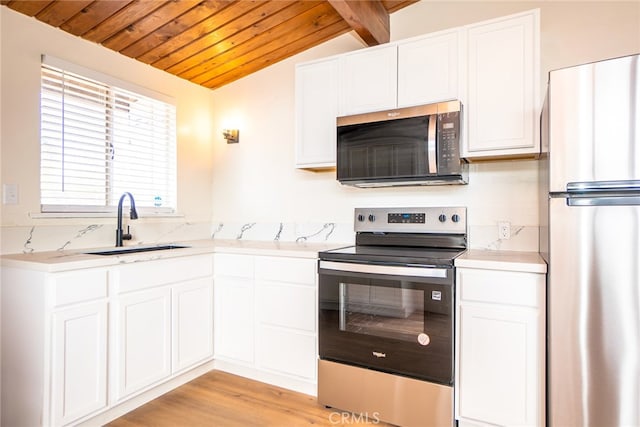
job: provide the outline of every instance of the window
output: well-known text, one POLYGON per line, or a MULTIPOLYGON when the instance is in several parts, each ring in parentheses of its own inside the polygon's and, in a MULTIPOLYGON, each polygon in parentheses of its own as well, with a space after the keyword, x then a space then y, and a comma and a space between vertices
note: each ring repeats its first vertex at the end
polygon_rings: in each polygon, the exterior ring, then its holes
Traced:
POLYGON ((132 192, 140 212, 173 213, 176 207, 176 110, 173 101, 163 95, 152 92, 55 58, 44 56, 41 67, 41 212, 114 212, 120 197, 125 191, 132 192))

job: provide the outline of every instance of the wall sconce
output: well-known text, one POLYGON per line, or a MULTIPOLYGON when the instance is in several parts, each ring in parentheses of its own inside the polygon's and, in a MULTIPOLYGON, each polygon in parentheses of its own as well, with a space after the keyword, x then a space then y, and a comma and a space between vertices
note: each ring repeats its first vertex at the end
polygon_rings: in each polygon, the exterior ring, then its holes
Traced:
POLYGON ((239 130, 237 129, 224 129, 223 132, 223 136, 228 144, 235 143, 239 143, 239 130))

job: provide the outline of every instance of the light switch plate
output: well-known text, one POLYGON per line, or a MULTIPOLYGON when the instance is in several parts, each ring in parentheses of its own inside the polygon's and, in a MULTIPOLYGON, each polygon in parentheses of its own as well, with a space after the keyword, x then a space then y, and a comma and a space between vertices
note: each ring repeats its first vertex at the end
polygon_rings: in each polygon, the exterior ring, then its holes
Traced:
POLYGON ((18 204, 18 184, 3 184, 3 204, 8 205, 13 205, 18 204))

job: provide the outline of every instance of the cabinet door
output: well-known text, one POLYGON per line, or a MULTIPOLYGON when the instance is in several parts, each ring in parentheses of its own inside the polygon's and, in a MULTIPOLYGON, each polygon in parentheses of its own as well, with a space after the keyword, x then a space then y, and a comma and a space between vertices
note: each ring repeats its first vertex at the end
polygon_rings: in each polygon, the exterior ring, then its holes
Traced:
POLYGON ((173 351, 172 364, 174 373, 193 366, 197 363, 213 356, 213 278, 205 278, 175 286, 172 290, 172 316, 173 330, 172 345, 173 351))
POLYGON ((169 288, 163 288, 122 295, 116 305, 117 318, 116 335, 117 347, 115 351, 117 359, 117 399, 123 398, 171 375, 171 292, 169 288))
POLYGON ((336 118, 338 114, 338 58, 296 66, 296 168, 323 168, 334 167, 336 163, 336 118))
POLYGON ((398 43, 398 107, 403 107, 457 99, 458 95, 458 58, 459 54, 458 45, 458 30, 449 32, 439 33, 415 40, 398 43))
POLYGON ((539 115, 538 99, 539 95, 539 71, 538 12, 530 13, 470 26, 467 33, 468 59, 468 94, 466 114, 468 129, 467 145, 462 148, 464 157, 514 156, 539 153, 539 144, 537 126, 539 115))
POLYGON ((347 54, 340 57, 340 72, 341 82, 340 89, 341 115, 346 115, 390 109, 396 108, 397 99, 397 49, 395 45, 385 45, 347 54))
POLYGON ((54 425, 65 425, 107 406, 107 302, 97 302, 60 311, 53 313, 52 363, 52 402, 54 425))
POLYGON ((250 364, 254 363, 254 294, 253 279, 223 276, 216 276, 214 282, 214 349, 216 358, 230 359, 250 364))
POLYGON ((504 308, 498 305, 486 304, 460 304, 459 309, 460 328, 459 333, 459 366, 457 382, 458 417, 504 426, 523 425, 538 425, 543 421, 540 417, 540 369, 541 358, 544 354, 540 347, 542 341, 537 310, 525 308, 504 308))

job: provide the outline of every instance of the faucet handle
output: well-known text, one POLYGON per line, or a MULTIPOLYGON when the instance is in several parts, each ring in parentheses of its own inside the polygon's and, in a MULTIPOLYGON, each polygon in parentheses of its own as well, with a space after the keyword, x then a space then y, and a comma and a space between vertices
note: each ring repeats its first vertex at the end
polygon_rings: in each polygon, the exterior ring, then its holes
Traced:
POLYGON ((132 239, 132 235, 130 233, 130 227, 131 226, 127 225, 127 233, 123 233, 122 235, 122 239, 125 240, 130 240, 132 239))

